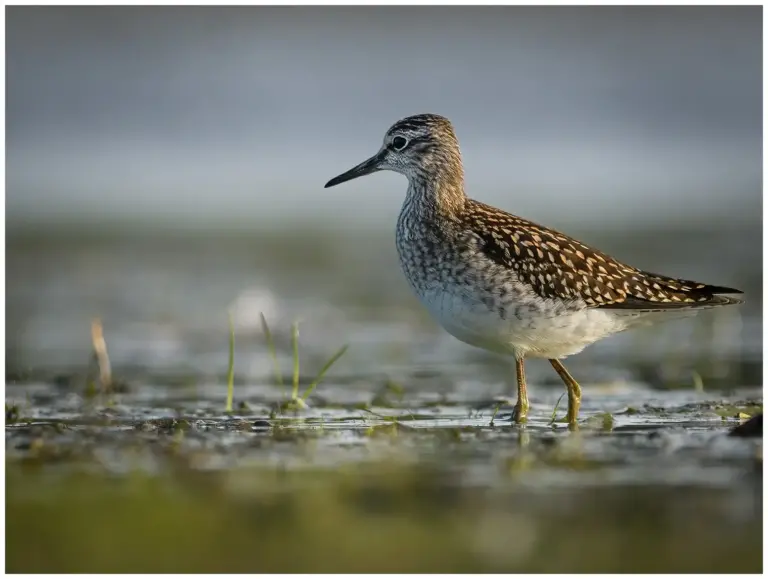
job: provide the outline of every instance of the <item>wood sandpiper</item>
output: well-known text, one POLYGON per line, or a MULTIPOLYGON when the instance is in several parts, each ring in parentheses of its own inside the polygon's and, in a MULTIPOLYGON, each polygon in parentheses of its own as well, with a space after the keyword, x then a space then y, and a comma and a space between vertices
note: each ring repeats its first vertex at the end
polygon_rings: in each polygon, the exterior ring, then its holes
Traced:
POLYGON ((518 396, 513 415, 517 422, 525 421, 529 407, 524 369, 524 358, 547 358, 568 389, 568 423, 575 427, 581 399, 581 388, 560 360, 603 338, 626 329, 690 315, 707 308, 743 303, 738 299, 719 294, 741 294, 740 290, 658 275, 625 264, 566 235, 466 197, 464 189, 464 175, 458 139, 449 120, 436 114, 422 114, 398 120, 386 133, 380 150, 371 158, 327 182, 326 188, 381 170, 390 170, 407 176, 409 186, 396 226, 396 245, 404 275, 424 306, 451 335, 471 345, 515 358, 518 396))

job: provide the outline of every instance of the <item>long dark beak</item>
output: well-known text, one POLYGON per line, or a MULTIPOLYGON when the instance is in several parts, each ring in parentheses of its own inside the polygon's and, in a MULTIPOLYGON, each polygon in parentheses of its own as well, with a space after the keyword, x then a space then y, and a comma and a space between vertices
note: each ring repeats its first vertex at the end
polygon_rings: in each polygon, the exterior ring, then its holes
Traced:
POLYGON ((350 180, 376 172, 380 170, 379 165, 383 152, 380 152, 346 172, 335 177, 326 183, 324 188, 329 188, 350 180))

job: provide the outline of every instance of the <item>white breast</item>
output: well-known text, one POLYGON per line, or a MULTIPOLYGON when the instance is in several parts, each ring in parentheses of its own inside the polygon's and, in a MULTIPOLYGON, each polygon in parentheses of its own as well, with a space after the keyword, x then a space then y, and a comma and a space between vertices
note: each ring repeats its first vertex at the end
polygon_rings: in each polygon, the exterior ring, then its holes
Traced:
POLYGON ((627 329, 624 321, 603 310, 583 309, 565 313, 556 313, 544 307, 540 309, 525 307, 517 309, 511 303, 504 318, 480 301, 461 292, 437 286, 418 292, 421 301, 431 314, 448 332, 461 341, 480 348, 502 354, 533 357, 560 358, 577 353, 590 344, 606 336, 627 329))

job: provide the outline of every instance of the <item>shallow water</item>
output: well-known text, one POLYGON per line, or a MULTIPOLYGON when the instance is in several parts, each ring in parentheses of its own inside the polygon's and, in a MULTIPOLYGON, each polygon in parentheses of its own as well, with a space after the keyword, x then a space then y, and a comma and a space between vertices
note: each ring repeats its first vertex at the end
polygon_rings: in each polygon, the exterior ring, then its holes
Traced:
MULTIPOLYGON (((762 440, 728 437, 729 429, 762 410, 762 332, 761 275, 738 261, 722 261, 712 272, 684 266, 679 242, 654 269, 746 289, 748 305, 607 339, 567 362, 584 389, 579 432, 570 432, 562 422, 565 411, 562 386, 546 361, 531 361, 526 365, 532 409, 526 426, 510 424, 513 378, 510 362, 465 346, 435 327, 411 296, 399 274, 390 237, 304 232, 253 237, 123 239, 115 237, 13 239, 9 240, 7 304, 6 466, 9 470, 9 524, 18 537, 9 559, 13 570, 427 570, 468 571, 487 570, 755 570, 760 568, 762 440), (329 488, 366 493, 378 475, 350 475, 346 468, 365 473, 376 465, 400 465, 377 492, 393 493, 393 520, 426 526, 412 558, 370 558, 371 547, 407 549, 401 530, 355 532, 371 522, 367 510, 343 502, 321 516, 340 521, 340 541, 362 542, 343 556, 294 560, 288 537, 283 544, 285 559, 270 560, 267 552, 228 551, 238 538, 199 562, 180 537, 198 514, 214 509, 219 523, 263 542, 262 529, 214 505, 237 505, 243 491, 259 505, 273 492, 287 493, 291 505, 308 515, 285 529, 288 536, 304 528, 306 542, 325 554, 324 532, 314 528, 315 507, 304 505, 304 493, 330 475, 329 488), (99 519, 97 498, 82 498, 83 484, 96 494, 117 493, 112 499, 165 517, 166 504, 143 486, 115 490, 110 480, 136 481, 139 474, 194 494, 194 507, 173 516, 178 523, 159 539, 168 549, 154 554, 142 522, 123 538, 146 556, 125 560, 111 551, 96 559, 74 556, 91 538, 92 529, 119 522, 99 519), (328 357, 344 344, 351 346, 297 412, 284 407, 292 387, 290 324, 299 318, 299 393, 304 392, 328 357), (103 393, 91 355, 90 324, 95 316, 102 320, 116 387, 103 393), (439 508, 453 522, 444 524, 445 537, 434 540, 431 520, 412 504, 413 496, 442 496, 446 484, 459 494, 439 508), (229 309, 235 319, 234 413, 225 413, 229 309), (274 333, 284 386, 278 384, 258 313, 264 312, 274 333), (29 565, 32 548, 46 549, 55 565, 29 565), (291 486, 262 487, 270 472, 290 476, 291 486), (62 522, 39 544, 39 518, 62 522), (534 540, 498 543, 506 528, 534 540), (594 554, 610 538, 621 543, 609 556, 594 554), (548 554, 550 534, 563 546, 554 563, 548 554), (557 529, 574 524, 592 530, 576 537, 557 529), (197 495, 198 484, 217 488, 197 495), (458 521, 471 521, 471 536, 458 521), (661 538, 670 550, 659 556, 661 538)), ((606 245, 636 247, 644 244, 623 237, 606 245)), ((744 251, 737 238, 722 251, 744 251)))
POLYGON ((21 418, 6 427, 6 451, 9 458, 27 458, 35 443, 49 445, 50 453, 85 458, 92 452, 108 454, 107 469, 161 469, 154 448, 143 443, 182 432, 183 437, 174 443, 178 451, 194 453, 197 466, 218 469, 257 464, 286 465, 303 463, 331 466, 349 461, 387 459, 393 451, 431 461, 462 462, 463 477, 491 486, 499 484, 499 466, 529 448, 540 449, 556 444, 566 449, 573 460, 590 465, 586 473, 565 469, 552 479, 546 462, 528 475, 530 485, 555 484, 568 485, 658 482, 727 485, 738 479, 746 464, 756 458, 760 443, 725 436, 729 428, 739 423, 738 413, 754 414, 763 406, 760 388, 742 388, 727 395, 692 391, 656 392, 637 386, 607 388, 585 387, 579 433, 570 433, 563 422, 564 408, 559 408, 553 422, 552 415, 560 391, 551 388, 532 398, 533 407, 527 424, 521 428, 510 424, 510 402, 503 398, 471 399, 452 393, 433 394, 398 392, 395 396, 383 388, 379 395, 351 392, 347 395, 333 395, 358 386, 325 384, 325 395, 311 398, 307 409, 277 412, 274 405, 285 399, 277 386, 238 387, 236 401, 248 401, 231 415, 222 412, 225 392, 223 387, 131 386, 129 393, 89 399, 73 392, 63 395, 61 387, 39 383, 7 386, 6 401, 17 406, 21 418), (290 444, 305 438, 316 441, 310 457, 301 444, 290 444))

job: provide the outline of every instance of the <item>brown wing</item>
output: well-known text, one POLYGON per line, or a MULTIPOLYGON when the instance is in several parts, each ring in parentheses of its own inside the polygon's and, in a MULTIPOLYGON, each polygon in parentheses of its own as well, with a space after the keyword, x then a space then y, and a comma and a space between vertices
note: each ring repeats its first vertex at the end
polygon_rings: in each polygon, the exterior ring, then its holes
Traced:
POLYGON ((463 224, 482 240, 482 251, 492 261, 514 270, 523 282, 528 283, 537 294, 545 298, 580 299, 592 307, 638 309, 653 309, 706 306, 740 302, 734 299, 716 295, 742 293, 738 290, 653 274, 627 265, 566 235, 476 201, 469 200, 463 224))

